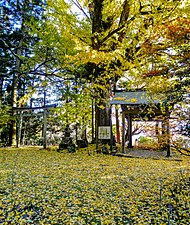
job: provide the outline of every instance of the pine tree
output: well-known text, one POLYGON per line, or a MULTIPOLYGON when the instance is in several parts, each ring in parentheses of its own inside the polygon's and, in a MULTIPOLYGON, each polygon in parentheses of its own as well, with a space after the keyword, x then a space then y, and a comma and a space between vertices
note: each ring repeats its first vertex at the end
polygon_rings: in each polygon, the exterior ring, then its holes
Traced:
MULTIPOLYGON (((32 47, 37 40, 29 34, 30 28, 28 25, 29 22, 39 20, 42 18, 43 10, 43 1, 39 0, 35 1, 23 0, 16 1, 10 0, 1 1, 1 28, 0 43, 1 51, 0 51, 3 63, 1 74, 1 91, 6 88, 5 93, 9 98, 4 97, 5 101, 5 104, 9 104, 12 108, 12 123, 9 128, 9 145, 16 145, 16 117, 14 109, 18 104, 18 100, 22 97, 27 93, 27 88, 31 84, 27 82, 31 79, 28 75, 29 67, 30 66, 28 62, 30 57, 32 54, 32 47)), ((2 93, 1 95, 1 99, 3 98, 2 93)))

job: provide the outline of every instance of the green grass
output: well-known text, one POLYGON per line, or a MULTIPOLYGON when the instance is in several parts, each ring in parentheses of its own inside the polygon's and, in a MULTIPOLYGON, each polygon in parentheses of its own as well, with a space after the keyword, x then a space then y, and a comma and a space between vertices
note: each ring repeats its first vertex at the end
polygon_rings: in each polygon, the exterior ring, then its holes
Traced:
POLYGON ((55 151, 39 150, 39 148, 25 148, 23 149, 0 149, 0 156, 0 224, 36 224, 55 224, 59 225, 64 224, 125 224, 138 225, 151 224, 174 224, 185 225, 190 224, 190 196, 189 192, 190 184, 189 175, 190 167, 189 158, 183 158, 182 162, 176 161, 126 158, 97 154, 88 155, 86 151, 79 151, 76 153, 59 153, 55 151))

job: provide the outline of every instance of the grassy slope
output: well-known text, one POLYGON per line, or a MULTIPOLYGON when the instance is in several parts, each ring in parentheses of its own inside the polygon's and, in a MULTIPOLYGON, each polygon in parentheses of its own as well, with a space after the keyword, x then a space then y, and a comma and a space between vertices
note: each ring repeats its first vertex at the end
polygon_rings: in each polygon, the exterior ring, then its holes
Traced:
POLYGON ((172 224, 190 224, 190 198, 189 189, 190 185, 189 176, 190 167, 189 158, 185 159, 181 162, 174 161, 143 159, 125 158, 92 154, 90 157, 85 151, 72 154, 70 153, 58 153, 54 151, 40 150, 35 148, 19 149, 0 149, 0 210, 3 214, 0 218, 0 224, 86 224, 169 224, 168 221, 172 224))

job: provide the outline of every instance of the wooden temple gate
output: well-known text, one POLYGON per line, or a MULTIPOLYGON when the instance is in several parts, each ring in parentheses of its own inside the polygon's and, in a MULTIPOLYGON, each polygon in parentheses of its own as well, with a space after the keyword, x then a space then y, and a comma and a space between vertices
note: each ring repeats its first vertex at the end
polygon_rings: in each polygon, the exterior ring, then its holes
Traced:
MULTIPOLYGON (((111 101, 110 100, 111 105, 120 105, 122 110, 122 152, 125 153, 125 148, 126 136, 125 132, 126 122, 127 119, 127 130, 128 148, 132 148, 132 124, 133 120, 144 121, 154 121, 156 122, 161 121, 162 123, 162 133, 164 134, 165 138, 165 143, 163 147, 167 152, 167 155, 169 158, 170 154, 170 132, 169 123, 170 113, 167 107, 162 107, 161 102, 157 99, 153 99, 144 91, 130 91, 126 92, 122 91, 118 91, 120 92, 115 92, 115 94, 111 101)), ((158 126, 156 126, 156 132, 158 135, 158 126)), ((117 131, 118 133, 118 129, 116 129, 117 131)))

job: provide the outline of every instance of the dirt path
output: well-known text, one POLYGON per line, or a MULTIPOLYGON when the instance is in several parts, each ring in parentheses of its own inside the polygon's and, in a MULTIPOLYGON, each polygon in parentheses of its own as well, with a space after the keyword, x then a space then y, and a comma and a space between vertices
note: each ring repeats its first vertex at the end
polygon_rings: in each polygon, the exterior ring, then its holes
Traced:
POLYGON ((129 149, 125 151, 127 152, 125 153, 117 153, 116 155, 125 157, 138 158, 145 158, 162 159, 179 160, 181 161, 180 156, 175 154, 175 153, 172 152, 171 155, 171 157, 166 157, 166 151, 162 151, 162 152, 150 150, 133 149, 129 149))

